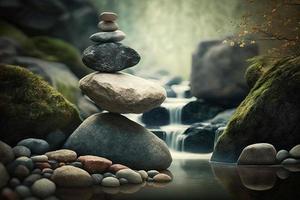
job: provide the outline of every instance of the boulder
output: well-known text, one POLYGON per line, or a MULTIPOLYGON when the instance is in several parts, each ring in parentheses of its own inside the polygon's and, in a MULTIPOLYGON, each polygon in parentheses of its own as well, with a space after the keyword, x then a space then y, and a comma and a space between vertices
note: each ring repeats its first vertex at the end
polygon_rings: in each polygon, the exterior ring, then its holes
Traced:
POLYGON ((18 1, 15 2, 14 6, 9 6, 11 1, 12 0, 4 0, 1 2, 0 9, 1 17, 6 20, 21 28, 29 35, 50 35, 67 41, 82 49, 90 43, 88 36, 97 31, 96 25, 98 22, 97 10, 93 4, 87 1, 73 0, 43 1, 45 2, 35 1, 29 1, 25 3, 18 1))
POLYGON ((9 144, 14 144, 24 138, 33 137, 45 137, 46 134, 52 131, 60 128, 67 129, 80 121, 78 113, 74 106, 59 93, 40 78, 27 70, 16 66, 6 65, 1 65, 0 80, 0 106, 1 114, 0 119, 1 123, 0 130, 1 134, 0 139, 1 139, 9 144))
POLYGON ((182 142, 184 151, 188 152, 201 153, 207 153, 212 152, 214 148, 215 132, 217 128, 213 126, 201 123, 197 123, 188 128, 183 134, 184 138, 182 142))
POLYGON ((212 118, 218 114, 220 112, 224 110, 222 107, 205 102, 200 100, 196 100, 188 103, 182 108, 182 123, 185 124, 193 124, 191 123, 201 122, 212 118))
POLYGON ((138 77, 124 73, 93 73, 86 76, 80 80, 80 86, 81 90, 101 108, 111 112, 118 113, 142 113, 150 110, 158 106, 165 100, 166 96, 166 92, 160 85, 138 77))
POLYGON ((170 116, 169 112, 166 108, 162 107, 157 107, 150 110, 151 111, 144 112, 141 119, 143 123, 147 125, 148 126, 157 126, 168 125, 170 122, 170 116))
MULTIPOLYGON (((82 60, 84 64, 88 67, 97 71, 104 72, 116 72, 133 66, 137 64, 140 60, 140 56, 135 50, 120 43, 104 43, 100 44, 95 44, 85 49, 82 56, 82 60)), ((107 34, 110 32, 102 32, 107 34)))
POLYGON ((192 95, 200 99, 202 99, 228 107, 232 107, 236 106, 244 99, 248 92, 248 88, 244 76, 247 66, 246 60, 258 54, 258 45, 247 45, 243 48, 236 46, 231 46, 227 44, 223 44, 221 39, 220 41, 214 40, 216 41, 204 41, 199 44, 197 49, 194 53, 192 58, 191 83, 191 89, 192 95))
POLYGON ((110 160, 114 163, 119 163, 134 169, 165 169, 169 167, 172 161, 172 159, 168 148, 165 143, 145 128, 121 115, 110 113, 105 113, 101 114, 95 114, 86 119, 74 132, 68 139, 64 147, 75 151, 80 155, 94 155, 104 157, 110 160))
POLYGON ((277 152, 273 145, 266 143, 256 143, 258 144, 253 144, 248 146, 244 148, 240 155, 238 159, 237 164, 242 165, 266 165, 275 164, 276 162, 276 156, 277 152))
POLYGON ((300 104, 299 106, 300 96, 299 92, 300 86, 300 57, 296 57, 294 58, 285 58, 278 62, 271 68, 260 78, 246 98, 237 109, 228 124, 224 132, 220 138, 213 153, 212 160, 226 162, 236 162, 240 154, 245 147, 251 144, 264 142, 272 144, 277 149, 290 149, 299 143, 300 139, 299 130, 300 132, 300 104))

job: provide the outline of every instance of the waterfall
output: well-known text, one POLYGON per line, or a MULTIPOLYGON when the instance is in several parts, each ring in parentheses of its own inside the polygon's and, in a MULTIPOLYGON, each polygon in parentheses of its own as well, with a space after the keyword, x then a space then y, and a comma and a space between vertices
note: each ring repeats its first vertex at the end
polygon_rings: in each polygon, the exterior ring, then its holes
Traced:
POLYGON ((178 151, 184 151, 184 140, 186 137, 186 135, 182 135, 189 126, 187 125, 183 125, 181 120, 182 118, 182 110, 185 105, 190 102, 194 100, 194 98, 187 99, 185 98, 168 98, 161 106, 166 108, 169 112, 170 124, 165 126, 160 127, 162 130, 166 132, 166 142, 170 149, 178 151))
POLYGON ((171 87, 176 94, 177 96, 177 98, 185 98, 185 93, 190 90, 189 82, 183 82, 182 84, 178 85, 172 85, 171 87))

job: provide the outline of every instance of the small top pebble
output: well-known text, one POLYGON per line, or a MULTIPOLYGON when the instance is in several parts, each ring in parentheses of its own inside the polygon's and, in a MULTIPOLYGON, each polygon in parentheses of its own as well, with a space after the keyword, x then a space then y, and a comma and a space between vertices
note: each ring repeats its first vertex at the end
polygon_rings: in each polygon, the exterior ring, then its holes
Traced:
POLYGON ((101 16, 99 17, 101 21, 115 21, 118 17, 116 13, 110 12, 103 12, 99 15, 101 16))

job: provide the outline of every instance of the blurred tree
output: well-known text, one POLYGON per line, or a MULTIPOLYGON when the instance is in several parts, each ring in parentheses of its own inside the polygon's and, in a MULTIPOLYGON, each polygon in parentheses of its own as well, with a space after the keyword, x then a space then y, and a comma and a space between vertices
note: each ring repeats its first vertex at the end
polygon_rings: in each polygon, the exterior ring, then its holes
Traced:
POLYGON ((242 47, 249 43, 254 43, 256 42, 263 43, 266 48, 265 54, 272 57, 280 57, 288 55, 300 55, 300 0, 262 0, 264 1, 256 0, 245 0, 245 7, 247 8, 245 13, 242 17, 242 21, 238 25, 239 32, 237 37, 224 42, 229 42, 230 45, 238 45, 242 47), (256 39, 250 39, 251 37, 256 39))

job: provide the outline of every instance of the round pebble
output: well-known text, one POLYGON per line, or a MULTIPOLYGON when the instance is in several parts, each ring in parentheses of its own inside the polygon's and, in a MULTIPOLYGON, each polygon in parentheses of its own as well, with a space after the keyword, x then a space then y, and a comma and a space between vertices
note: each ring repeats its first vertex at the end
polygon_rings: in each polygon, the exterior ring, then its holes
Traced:
POLYGON ((102 174, 92 174, 91 176, 93 180, 94 185, 98 185, 101 184, 101 183, 103 179, 104 178, 102 174))
POLYGON ((83 166, 81 162, 77 161, 76 162, 72 162, 70 165, 75 167, 82 168, 83 168, 83 166))
POLYGON ((31 155, 31 153, 30 149, 24 146, 16 146, 12 149, 16 158, 21 157, 23 156, 28 157, 32 156, 31 155))
POLYGON ((109 187, 119 187, 120 185, 120 183, 118 179, 113 177, 107 177, 103 179, 101 183, 102 186, 109 187))
POLYGON ((31 158, 33 162, 48 162, 48 157, 45 155, 38 155, 36 156, 32 156, 31 158))
POLYGON ((117 20, 117 16, 118 17, 116 13, 110 12, 102 12, 99 17, 100 20, 103 21, 113 21, 117 20))
POLYGON ((42 171, 42 173, 51 173, 51 174, 55 171, 53 169, 49 168, 44 168, 42 171))
POLYGON ((9 163, 14 160, 14 155, 13 151, 11 147, 5 143, 1 141, 0 142, 0 162, 4 164, 5 165, 9 163))
POLYGON ((30 171, 32 170, 34 165, 32 160, 30 158, 22 156, 22 157, 17 158, 13 163, 14 166, 23 165, 27 167, 30 171))
POLYGON ((31 151, 32 154, 41 155, 48 151, 49 151, 50 148, 48 143, 44 140, 32 138, 29 138, 27 139, 22 140, 16 145, 20 146, 24 146, 28 147, 31 151))
POLYGON ((158 174, 160 173, 156 170, 149 170, 147 173, 149 177, 153 178, 153 177, 158 174))
POLYGON ((81 156, 77 159, 82 162, 84 170, 85 170, 90 173, 101 173, 105 171, 112 165, 112 161, 109 160, 105 158, 97 156, 92 156, 89 155, 85 156, 81 156))
POLYGON ((12 188, 14 188, 20 185, 21 183, 19 179, 17 178, 12 178, 9 182, 9 186, 12 188))
POLYGON ((34 183, 31 188, 33 194, 38 197, 43 198, 53 195, 55 192, 56 188, 55 184, 51 181, 45 178, 42 178, 34 183))
POLYGON ((27 186, 31 186, 34 182, 42 178, 43 177, 39 174, 32 174, 30 175, 26 178, 24 179, 23 184, 27 186))
POLYGON ((41 169, 42 170, 46 168, 51 168, 51 165, 47 162, 36 162, 35 165, 35 167, 41 169))
POLYGON ((103 176, 104 178, 109 177, 116 177, 116 175, 109 172, 107 172, 103 174, 103 176))
POLYGON ((30 173, 35 174, 41 174, 42 171, 40 171, 42 170, 37 168, 35 169, 30 173))
POLYGON ((100 21, 98 24, 98 28, 102 31, 106 32, 110 32, 118 30, 119 27, 117 23, 116 22, 106 21, 100 21))
POLYGON ((22 180, 30 174, 30 172, 28 168, 26 166, 22 165, 18 165, 15 169, 13 175, 14 173, 14 176, 22 180))
POLYGON ((121 169, 123 170, 119 170, 116 174, 117 178, 123 178, 127 179, 129 183, 135 184, 139 184, 143 182, 141 175, 137 172, 133 171, 135 170, 127 169, 121 169))
POLYGON ((295 146, 289 151, 289 154, 292 156, 290 157, 296 158, 300 158, 300 144, 295 146))
POLYGON ((18 185, 15 189, 15 191, 20 197, 24 198, 29 197, 31 196, 31 192, 29 188, 27 186, 21 185, 19 187, 18 185))
POLYGON ((276 159, 278 162, 281 162, 286 159, 290 156, 288 151, 286 150, 281 150, 277 152, 276 159))
POLYGON ((44 178, 51 179, 52 175, 51 173, 45 173, 42 175, 44 178))
POLYGON ((164 183, 162 182, 169 182, 173 179, 171 177, 165 174, 161 173, 158 174, 153 177, 153 180, 156 182, 164 183))
POLYGON ((59 162, 71 162, 76 161, 77 157, 77 156, 76 152, 75 152, 71 150, 66 149, 62 149, 60 150, 59 150, 48 152, 45 154, 50 160, 55 160, 59 162))
POLYGON ((123 185, 128 184, 128 180, 124 178, 120 178, 119 181, 121 185, 123 185))
POLYGON ((146 180, 148 177, 148 175, 146 171, 144 170, 139 170, 138 172, 141 176, 143 180, 146 180))
POLYGON ((120 164, 114 164, 109 167, 109 171, 113 172, 114 173, 115 173, 122 169, 128 169, 128 167, 124 165, 120 164))

